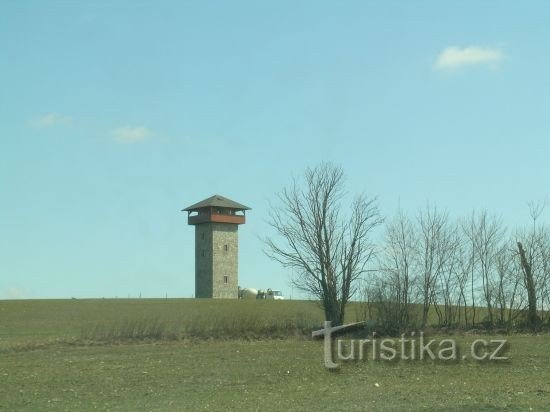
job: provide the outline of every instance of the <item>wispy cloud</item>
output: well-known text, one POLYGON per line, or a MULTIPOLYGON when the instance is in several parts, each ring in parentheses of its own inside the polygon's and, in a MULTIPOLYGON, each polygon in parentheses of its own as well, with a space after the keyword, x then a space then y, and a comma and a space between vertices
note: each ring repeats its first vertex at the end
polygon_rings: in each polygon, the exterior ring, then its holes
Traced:
POLYGON ((152 137, 152 131, 148 128, 141 126, 137 127, 127 126, 112 129, 110 134, 117 142, 126 144, 140 142, 148 139, 152 137))
POLYGON ((475 46, 469 46, 464 48, 454 47, 448 47, 441 51, 438 56, 435 63, 434 68, 438 70, 453 70, 467 67, 483 65, 493 66, 497 66, 505 57, 502 51, 496 48, 490 48, 475 46))
POLYGON ((42 129, 52 127, 58 125, 65 125, 70 123, 72 119, 68 116, 56 113, 49 113, 44 115, 36 116, 30 120, 30 125, 35 128, 42 129))
POLYGON ((25 297, 25 292, 22 288, 15 286, 11 286, 9 287, 8 287, 4 294, 7 299, 21 299, 25 297))

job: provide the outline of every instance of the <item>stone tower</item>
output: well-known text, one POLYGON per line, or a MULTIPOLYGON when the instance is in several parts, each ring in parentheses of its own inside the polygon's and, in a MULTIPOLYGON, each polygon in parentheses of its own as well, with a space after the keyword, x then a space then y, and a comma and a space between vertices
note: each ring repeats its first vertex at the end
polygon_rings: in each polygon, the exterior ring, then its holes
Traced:
POLYGON ((238 298, 238 225, 245 223, 245 211, 250 209, 248 207, 218 195, 215 195, 182 210, 188 212, 188 225, 195 225, 195 298, 238 298))

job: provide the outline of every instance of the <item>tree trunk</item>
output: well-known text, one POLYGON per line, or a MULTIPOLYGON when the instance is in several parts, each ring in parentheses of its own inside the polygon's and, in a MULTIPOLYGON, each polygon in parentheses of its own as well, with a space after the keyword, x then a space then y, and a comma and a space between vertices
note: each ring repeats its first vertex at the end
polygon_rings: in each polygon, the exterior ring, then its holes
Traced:
POLYGON ((537 327, 540 322, 537 312, 536 294, 535 287, 533 279, 532 268, 526 256, 526 254, 521 242, 517 242, 519 252, 521 261, 521 265, 524 273, 525 279, 525 284, 527 289, 528 301, 528 321, 529 325, 533 330, 537 327))

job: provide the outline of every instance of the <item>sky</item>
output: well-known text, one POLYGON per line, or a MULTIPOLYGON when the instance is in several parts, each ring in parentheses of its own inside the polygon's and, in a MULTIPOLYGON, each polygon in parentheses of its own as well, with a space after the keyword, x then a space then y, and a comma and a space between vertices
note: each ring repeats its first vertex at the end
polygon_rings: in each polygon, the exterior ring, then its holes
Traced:
POLYGON ((430 203, 457 218, 483 208, 499 216, 510 228, 528 221, 527 203, 550 196, 550 2, 546 1, 175 1, 0 1, 0 7, 0 298, 191 297, 194 292, 194 229, 181 209, 217 193, 251 207, 245 225, 239 227, 239 284, 244 287, 281 289, 286 296, 299 296, 289 283, 291 273, 264 255, 261 238, 270 232, 266 221, 277 193, 308 168, 325 161, 344 167, 347 192, 376 195, 383 215, 389 219, 400 209, 412 215, 430 203))

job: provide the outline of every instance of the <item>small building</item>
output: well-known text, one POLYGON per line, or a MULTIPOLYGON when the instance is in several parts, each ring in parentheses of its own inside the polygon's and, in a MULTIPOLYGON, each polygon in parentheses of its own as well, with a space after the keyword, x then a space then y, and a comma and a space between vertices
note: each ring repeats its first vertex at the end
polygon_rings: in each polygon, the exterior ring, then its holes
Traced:
POLYGON ((215 195, 182 210, 188 212, 188 225, 195 225, 195 298, 225 298, 238 299, 238 226, 245 223, 245 212, 251 208, 219 195, 215 195))

